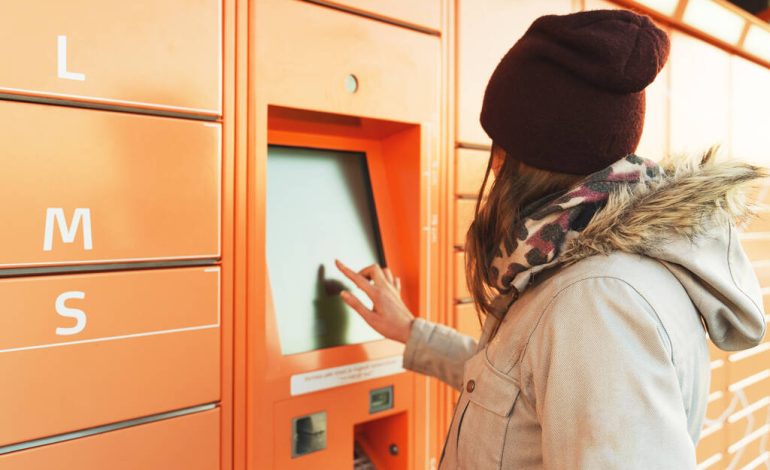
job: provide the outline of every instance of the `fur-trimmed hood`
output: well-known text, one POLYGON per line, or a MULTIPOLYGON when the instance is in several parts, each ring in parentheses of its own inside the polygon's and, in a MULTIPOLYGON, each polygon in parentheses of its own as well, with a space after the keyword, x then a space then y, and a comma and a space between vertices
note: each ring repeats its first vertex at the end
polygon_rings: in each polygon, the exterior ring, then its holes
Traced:
POLYGON ((660 180, 632 186, 625 191, 611 194, 606 206, 597 212, 583 231, 565 245, 559 259, 565 265, 570 265, 590 256, 619 251, 644 255, 661 261, 682 284, 701 315, 713 342, 724 350, 737 350, 751 347, 761 342, 766 326, 759 285, 750 262, 740 245, 735 227, 741 227, 753 214, 756 206, 748 199, 751 188, 767 174, 763 169, 739 162, 717 162, 713 148, 700 159, 676 158, 660 162, 665 175, 660 180))

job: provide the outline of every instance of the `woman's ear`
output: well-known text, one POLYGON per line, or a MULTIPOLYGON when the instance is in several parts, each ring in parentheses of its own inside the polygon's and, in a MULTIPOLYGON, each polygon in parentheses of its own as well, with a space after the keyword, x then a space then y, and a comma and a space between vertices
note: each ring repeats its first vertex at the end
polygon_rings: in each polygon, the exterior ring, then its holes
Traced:
POLYGON ((491 165, 492 173, 496 179, 506 157, 506 153, 504 149, 497 145, 493 144, 490 158, 492 159, 491 165))

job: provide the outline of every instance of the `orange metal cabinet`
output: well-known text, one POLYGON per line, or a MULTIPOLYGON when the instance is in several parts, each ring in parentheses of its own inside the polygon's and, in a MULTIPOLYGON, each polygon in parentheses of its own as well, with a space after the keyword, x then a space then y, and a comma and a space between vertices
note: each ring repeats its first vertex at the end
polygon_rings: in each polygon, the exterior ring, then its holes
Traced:
POLYGON ((0 140, 3 144, 3 170, 0 174, 0 193, 4 202, 0 208, 0 217, 11 230, 0 231, 0 268, 111 262, 144 261, 219 257, 220 231, 220 124, 6 101, 0 101, 0 140))
MULTIPOLYGON (((268 13, 257 17, 257 29, 267 40, 257 42, 256 46, 262 65, 262 75, 256 85, 270 104, 315 111, 323 111, 352 116, 386 119, 404 122, 421 122, 436 119, 434 111, 438 106, 439 49, 440 41, 438 37, 339 12, 320 6, 303 2, 280 0, 265 0, 262 5, 268 13)), ((352 117, 348 124, 354 128, 361 123, 352 117)))
POLYGON ((0 322, 0 368, 3 372, 3 391, 0 403, 0 446, 215 401, 219 399, 220 350, 219 289, 219 267, 199 267, 178 269, 0 279, 0 293, 4 306, 0 322))
POLYGON ((99 0, 79 0, 57 1, 28 0, 20 2, 5 2, 0 20, 0 55, 6 65, 0 69, 0 94, 23 95, 154 109, 189 114, 220 115, 221 111, 222 83, 221 60, 222 36, 221 1, 143 0, 120 2, 107 2, 99 0))
MULTIPOLYGON (((456 172, 456 181, 455 190, 456 194, 477 197, 482 184, 490 156, 490 151, 463 149, 457 149, 456 172)), ((492 174, 490 171, 490 180, 492 179, 492 174)), ((491 187, 491 180, 487 184, 491 187)))
POLYGON ((475 211, 476 200, 472 199, 457 199, 455 203, 455 245, 457 246, 464 247, 466 239, 467 232, 473 220, 475 211))
POLYGON ((547 14, 564 14, 577 10, 580 2, 576 0, 550 0, 528 1, 493 0, 458 0, 457 5, 457 33, 458 37, 457 62, 457 140, 462 143, 489 144, 490 140, 479 124, 479 118, 484 92, 490 76, 501 58, 520 37, 537 17, 547 14))
POLYGON ((393 0, 385 2, 373 2, 369 0, 310 0, 315 3, 337 6, 366 15, 370 15, 406 25, 438 32, 440 28, 441 12, 441 2, 437 0, 421 0, 416 2, 409 0, 393 0))
POLYGON ((120 470, 210 470, 219 468, 219 430, 220 410, 214 409, 207 411, 81 438, 8 454, 0 456, 0 468, 7 470, 93 470, 99 469, 120 470))
POLYGON ((732 150, 733 156, 738 159, 765 166, 770 166, 770 154, 768 150, 767 133, 770 122, 770 69, 766 68, 742 58, 733 55, 732 59, 731 90, 732 109, 730 113, 732 150))
POLYGON ((236 385, 246 383, 240 401, 236 390, 234 456, 243 456, 245 468, 339 468, 352 466, 354 442, 371 444, 381 468, 427 468, 437 464, 441 441, 433 415, 436 408, 437 384, 421 376, 399 370, 403 346, 388 340, 375 340, 283 356, 265 260, 266 172, 268 144, 365 153, 383 247, 389 267, 402 279, 405 304, 424 317, 435 321, 448 313, 439 309, 439 289, 444 280, 438 270, 441 226, 439 189, 444 190, 438 135, 441 125, 441 59, 444 38, 307 2, 280 0, 250 2, 250 15, 249 88, 254 94, 248 110, 256 119, 249 124, 247 173, 243 178, 245 212, 237 219, 248 232, 240 245, 245 256, 236 263, 236 272, 243 272, 245 299, 241 324, 248 327, 234 345, 247 353, 245 364, 236 373, 236 385), (309 403, 323 401, 328 420, 325 449, 292 458, 292 420, 303 416, 309 403), (373 386, 394 385, 394 414, 361 412, 357 405, 367 402, 373 386), (314 382, 326 390, 296 388, 318 376, 345 371, 340 377, 355 382, 332 385, 314 382), (398 456, 389 456, 387 438, 392 435, 400 450, 398 456))
MULTIPOLYGON (((249 370, 260 370, 252 376, 250 422, 251 459, 248 468, 334 468, 353 465, 353 441, 359 442, 358 430, 371 437, 364 439, 382 459, 376 468, 427 468, 440 450, 434 449, 439 436, 433 432, 435 425, 430 419, 432 385, 425 378, 401 369, 403 345, 383 339, 283 355, 279 339, 278 312, 273 301, 271 284, 263 259, 248 266, 254 276, 260 276, 264 283, 249 293, 251 320, 260 325, 248 342, 257 350, 249 370), (302 417, 304 413, 320 411, 327 412, 326 448, 292 459, 291 419, 302 417), (370 412, 368 406, 370 390, 391 385, 395 388, 392 412, 370 412), (400 449, 398 458, 388 457, 388 428, 400 449), (346 382, 328 383, 320 376, 337 378, 346 382)), ((389 266, 402 280, 404 301, 411 310, 431 320, 437 317, 437 286, 436 239, 432 236, 430 223, 435 220, 436 186, 428 184, 432 159, 425 151, 428 137, 423 126, 361 118, 359 126, 348 126, 344 116, 272 107, 268 110, 268 140, 269 144, 365 153, 383 249, 389 266)), ((265 230, 257 218, 255 234, 250 240, 259 240, 258 230, 265 230)), ((263 244, 254 248, 252 253, 267 247, 263 244)))
POLYGON ((671 52, 669 61, 670 73, 670 152, 674 154, 684 153, 699 154, 713 144, 721 144, 725 155, 730 155, 729 126, 730 54, 700 40, 677 31, 671 31, 671 52))

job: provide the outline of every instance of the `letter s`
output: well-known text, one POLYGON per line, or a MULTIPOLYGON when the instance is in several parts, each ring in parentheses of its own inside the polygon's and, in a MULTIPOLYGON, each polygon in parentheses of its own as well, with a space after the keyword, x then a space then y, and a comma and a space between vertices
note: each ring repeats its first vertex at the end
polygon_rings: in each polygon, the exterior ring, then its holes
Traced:
POLYGON ((58 296, 56 300, 56 310, 58 314, 64 317, 73 318, 76 320, 76 325, 72 327, 56 327, 56 334, 62 336, 73 335, 81 332, 85 328, 87 321, 86 313, 81 310, 70 308, 65 306, 65 302, 70 299, 85 299, 85 293, 78 291, 68 291, 58 296))

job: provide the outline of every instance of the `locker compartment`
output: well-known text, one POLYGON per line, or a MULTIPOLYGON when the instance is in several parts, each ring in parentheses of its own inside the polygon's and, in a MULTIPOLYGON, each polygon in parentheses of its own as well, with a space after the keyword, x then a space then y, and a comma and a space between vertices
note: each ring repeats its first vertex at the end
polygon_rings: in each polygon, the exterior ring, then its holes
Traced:
POLYGON ((106 2, 98 0, 70 0, 63 2, 31 0, 22 2, 5 2, 0 22, 0 55, 9 66, 0 69, 0 93, 102 103, 192 114, 221 115, 221 35, 221 1, 147 0, 124 2, 106 2))
POLYGON ((439 31, 441 27, 440 23, 441 15, 441 3, 437 0, 423 0, 416 2, 408 0, 393 0, 385 2, 373 2, 369 0, 311 0, 311 3, 318 3, 338 6, 364 14, 369 14, 386 19, 435 31, 439 31))
POLYGON ((221 129, 220 124, 6 101, 0 101, 0 141, 4 143, 3 171, 0 175, 0 194, 5 202, 0 209, 0 218, 15 228, 0 233, 0 268, 95 263, 219 257, 220 186, 221 182, 221 129))
POLYGON ((177 269, 31 277, 0 280, 0 296, 5 304, 0 319, 0 368, 4 375, 3 399, 0 403, 0 446, 211 402, 219 400, 220 354, 219 267, 198 267, 177 269))
MULTIPOLYGON (((465 149, 457 149, 457 156, 455 177, 456 181, 455 190, 456 194, 460 195, 477 197, 485 175, 490 155, 490 151, 465 149)), ((487 184, 488 189, 492 185, 493 175, 490 171, 490 180, 487 184)))
POLYGON ((361 126, 360 116, 414 123, 433 120, 438 106, 440 41, 437 37, 304 2, 277 0, 267 0, 260 3, 265 13, 257 15, 256 31, 269 40, 257 43, 262 90, 269 104, 315 111, 322 111, 351 116, 349 120, 338 122, 354 129, 361 126))
POLYGON ((0 466, 5 470, 82 470, 108 469, 115 470, 210 470, 219 468, 219 447, 220 413, 219 408, 202 412, 117 430, 105 433, 16 452, 0 456, 0 466))
POLYGON ((476 200, 472 199, 457 199, 455 202, 455 246, 464 246, 465 244, 467 232, 473 220, 475 212, 476 200))
POLYGON ((459 0, 457 4, 457 62, 457 141, 465 143, 489 144, 490 140, 478 122, 485 89, 490 76, 502 57, 524 33, 530 25, 537 17, 547 14, 565 14, 578 10, 579 1, 569 0, 513 1, 506 0, 459 0))

